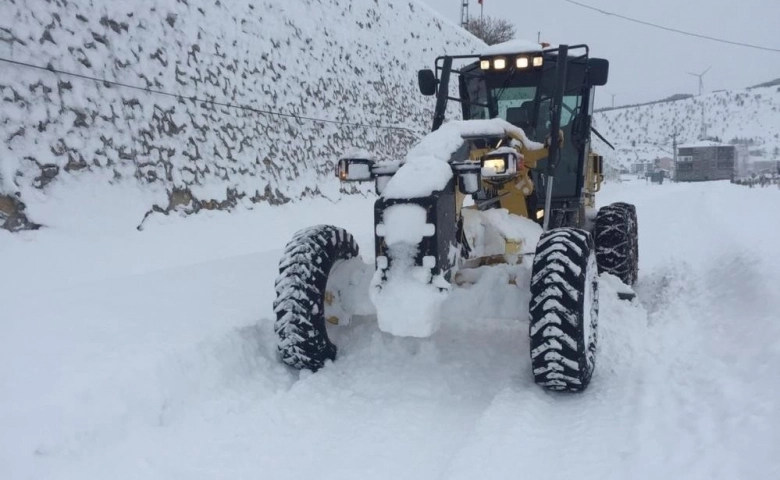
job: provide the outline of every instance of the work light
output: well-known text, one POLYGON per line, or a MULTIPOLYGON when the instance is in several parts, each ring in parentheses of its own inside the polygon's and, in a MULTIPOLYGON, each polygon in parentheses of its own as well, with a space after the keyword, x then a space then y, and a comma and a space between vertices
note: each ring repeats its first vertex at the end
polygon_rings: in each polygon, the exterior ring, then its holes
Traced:
POLYGON ((514 149, 508 148, 503 151, 496 151, 484 156, 481 161, 481 172, 483 177, 487 179, 514 176, 518 170, 518 157, 517 153, 514 149))
POLYGON ((518 57, 516 60, 516 67, 519 69, 523 69, 528 67, 529 65, 529 58, 527 57, 518 57))

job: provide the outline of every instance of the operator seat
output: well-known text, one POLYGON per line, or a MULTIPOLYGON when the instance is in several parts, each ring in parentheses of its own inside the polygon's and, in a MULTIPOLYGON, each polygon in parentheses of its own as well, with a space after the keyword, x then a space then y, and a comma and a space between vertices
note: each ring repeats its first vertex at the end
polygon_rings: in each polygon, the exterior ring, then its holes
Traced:
POLYGON ((526 101, 519 107, 513 107, 507 108, 506 114, 508 122, 524 130, 528 136, 530 132, 533 128, 532 118, 533 114, 533 101, 526 101))

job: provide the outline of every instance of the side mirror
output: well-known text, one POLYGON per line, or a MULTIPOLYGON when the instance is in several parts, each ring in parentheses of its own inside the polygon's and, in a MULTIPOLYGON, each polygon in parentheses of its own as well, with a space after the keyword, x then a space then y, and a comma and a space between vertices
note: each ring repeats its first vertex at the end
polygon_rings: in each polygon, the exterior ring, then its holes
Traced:
POLYGON ((336 176, 343 182, 364 182, 372 180, 372 168, 374 164, 373 160, 358 158, 343 158, 338 161, 336 176))
POLYGON ((418 85, 421 93, 426 96, 431 96, 435 95, 437 90, 438 82, 432 70, 428 69, 418 70, 418 85))
POLYGON ((596 156, 594 164, 594 174, 599 175, 603 174, 603 156, 599 155, 600 156, 596 156))
POLYGON ((609 60, 597 58, 593 58, 588 60, 588 74, 591 85, 596 86, 603 86, 607 84, 609 72, 609 60))

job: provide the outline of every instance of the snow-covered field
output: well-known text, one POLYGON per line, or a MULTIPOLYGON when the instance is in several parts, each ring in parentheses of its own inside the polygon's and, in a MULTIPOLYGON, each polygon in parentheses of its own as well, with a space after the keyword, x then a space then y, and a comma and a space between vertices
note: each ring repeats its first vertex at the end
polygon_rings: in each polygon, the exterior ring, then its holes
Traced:
POLYGON ((297 228, 327 222, 348 228, 360 242, 366 261, 372 258, 372 201, 353 197, 336 204, 321 200, 232 214, 213 212, 182 219, 156 216, 140 233, 118 213, 131 210, 117 188, 103 193, 103 213, 77 211, 44 230, 13 235, 0 230, 0 479, 378 479, 615 478, 736 479, 780 477, 780 226, 780 190, 738 187, 727 183, 645 185, 642 181, 606 185, 600 204, 626 199, 637 204, 640 232, 640 276, 635 303, 618 301, 602 283, 599 354, 593 383, 583 395, 550 394, 532 384, 527 334, 527 278, 512 286, 501 267, 485 273, 476 284, 457 293, 444 312, 441 329, 430 339, 396 338, 380 332, 374 322, 363 321, 333 332, 340 349, 339 359, 316 374, 292 372, 276 360, 272 330, 273 284, 281 249, 297 228), (103 214, 115 208, 114 220, 103 214))

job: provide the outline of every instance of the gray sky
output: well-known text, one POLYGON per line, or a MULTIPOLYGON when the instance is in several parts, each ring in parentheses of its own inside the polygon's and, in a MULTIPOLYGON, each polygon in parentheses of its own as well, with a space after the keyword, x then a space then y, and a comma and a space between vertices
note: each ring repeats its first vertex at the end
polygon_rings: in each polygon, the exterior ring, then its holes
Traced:
MULTIPOLYGON (((633 103, 659 99, 677 93, 698 93, 698 79, 685 72, 701 72, 712 65, 712 69, 704 78, 705 92, 722 89, 738 89, 780 77, 780 53, 749 49, 681 35, 637 24, 584 9, 561 0, 484 0, 484 14, 506 18, 517 26, 517 37, 536 41, 538 31, 542 31, 542 40, 552 43, 587 43, 591 48, 591 55, 610 59, 610 81, 596 97, 597 106, 608 106, 612 100, 610 94, 617 94, 616 104, 633 103)), ((661 25, 728 40, 780 49, 780 0, 577 0, 588 5, 661 25)), ((460 21, 460 0, 422 0, 456 23, 460 21)), ((470 16, 479 15, 480 7, 476 0, 470 0, 470 16)))

